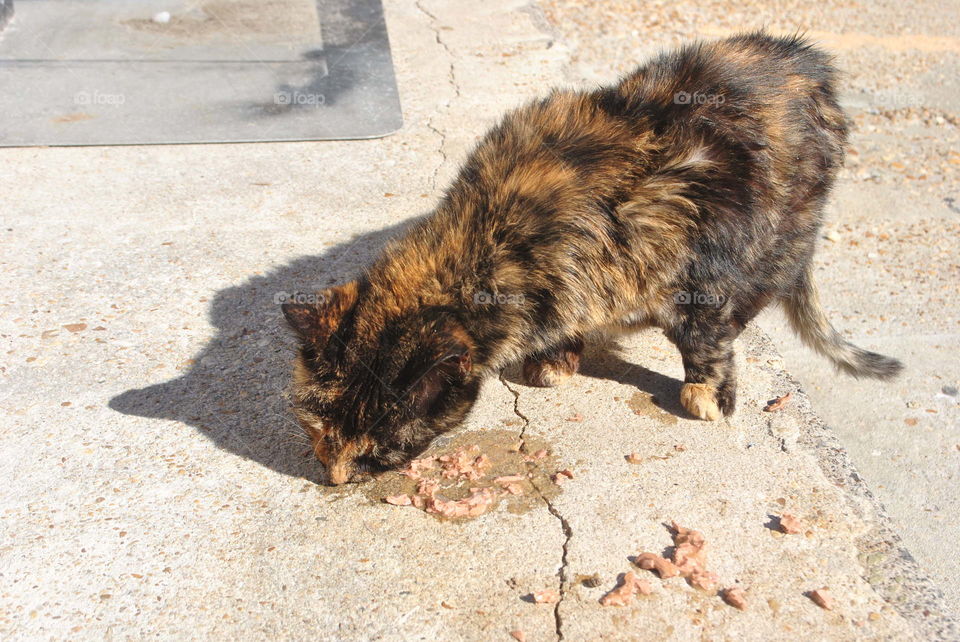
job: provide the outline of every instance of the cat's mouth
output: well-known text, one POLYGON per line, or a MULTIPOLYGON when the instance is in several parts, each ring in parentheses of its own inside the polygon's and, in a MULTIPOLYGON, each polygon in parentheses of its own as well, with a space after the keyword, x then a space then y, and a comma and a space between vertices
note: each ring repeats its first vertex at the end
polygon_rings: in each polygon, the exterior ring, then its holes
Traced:
POLYGON ((380 475, 389 470, 378 462, 368 457, 362 456, 353 461, 344 463, 339 460, 331 465, 324 462, 326 467, 328 484, 334 486, 349 483, 362 483, 375 480, 380 475))
POLYGON ((327 485, 333 487, 351 484, 362 484, 376 480, 376 476, 367 472, 358 472, 353 474, 348 478, 343 481, 334 481, 329 475, 328 478, 327 485))
POLYGON ((361 469, 355 469, 351 471, 346 475, 339 475, 335 477, 332 470, 327 469, 327 485, 332 486, 338 486, 346 484, 360 484, 376 480, 382 472, 377 472, 361 469))
POLYGON ((354 481, 363 481, 363 476, 377 471, 376 462, 367 455, 373 448, 373 442, 367 436, 353 441, 348 441, 336 452, 332 452, 327 448, 314 448, 318 458, 326 467, 328 482, 332 485, 338 485, 354 481))
POLYGON ((349 463, 344 463, 338 460, 332 463, 325 463, 327 470, 327 477, 329 484, 335 486, 340 485, 352 480, 356 471, 353 468, 349 463))

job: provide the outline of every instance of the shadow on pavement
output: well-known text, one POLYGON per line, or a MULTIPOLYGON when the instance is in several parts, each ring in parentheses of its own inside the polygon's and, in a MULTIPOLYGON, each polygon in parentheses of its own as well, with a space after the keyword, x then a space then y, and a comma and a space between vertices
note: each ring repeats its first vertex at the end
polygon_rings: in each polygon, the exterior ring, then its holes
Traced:
MULTIPOLYGON (((579 375, 612 381, 633 387, 650 395, 657 406, 663 410, 681 418, 690 418, 689 414, 680 404, 679 400, 682 381, 627 361, 622 356, 622 352, 617 345, 608 343, 592 346, 588 345, 581 360, 579 375)), ((675 357, 680 360, 679 351, 675 357)))
POLYGON ((280 473, 319 482, 323 476, 322 466, 311 456, 306 438, 289 410, 288 391, 295 341, 285 324, 277 298, 279 293, 312 292, 348 281, 361 271, 390 239, 410 223, 406 222, 386 229, 362 235, 314 256, 306 256, 218 292, 210 303, 209 316, 218 333, 190 362, 189 369, 175 379, 140 389, 131 389, 111 399, 108 407, 123 414, 178 421, 192 426, 222 449, 252 460, 280 473))
MULTIPOLYGON (((579 370, 575 376, 582 376, 610 381, 630 386, 650 395, 654 403, 663 410, 681 418, 691 418, 679 402, 681 381, 627 361, 622 356, 624 351, 615 341, 592 338, 587 338, 585 349, 581 357, 579 370)), ((507 368, 504 373, 504 379, 511 384, 527 387, 522 377, 520 367, 516 365, 507 368)), ((677 353, 678 361, 681 356, 677 353)))

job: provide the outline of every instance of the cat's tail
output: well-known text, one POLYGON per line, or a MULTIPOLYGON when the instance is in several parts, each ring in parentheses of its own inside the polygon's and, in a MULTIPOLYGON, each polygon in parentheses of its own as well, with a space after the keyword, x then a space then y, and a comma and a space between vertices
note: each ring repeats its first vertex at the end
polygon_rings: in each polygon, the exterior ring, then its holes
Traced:
POLYGON ((847 341, 833 328, 822 309, 816 287, 813 282, 811 269, 808 265, 792 292, 782 300, 789 320, 793 329, 805 344, 833 362, 840 371, 858 378, 865 377, 887 380, 896 377, 903 368, 902 363, 896 359, 862 349, 847 341))

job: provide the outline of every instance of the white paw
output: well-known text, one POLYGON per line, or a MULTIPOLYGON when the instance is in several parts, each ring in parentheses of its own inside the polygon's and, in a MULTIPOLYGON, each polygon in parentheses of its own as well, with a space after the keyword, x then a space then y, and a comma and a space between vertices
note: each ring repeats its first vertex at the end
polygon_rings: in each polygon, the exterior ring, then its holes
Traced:
POLYGON ((716 400, 716 388, 707 384, 686 383, 682 386, 680 397, 681 404, 689 413, 702 420, 713 421, 719 420, 722 414, 716 400))

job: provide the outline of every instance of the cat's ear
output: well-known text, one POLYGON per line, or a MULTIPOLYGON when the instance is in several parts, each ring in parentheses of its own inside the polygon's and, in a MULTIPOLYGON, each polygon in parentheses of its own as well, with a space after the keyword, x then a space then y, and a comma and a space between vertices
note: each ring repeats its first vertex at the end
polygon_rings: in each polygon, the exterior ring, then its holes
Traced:
POLYGON ((473 367, 472 342, 462 330, 445 331, 438 343, 443 349, 439 356, 419 379, 413 383, 409 391, 410 405, 416 416, 424 416, 438 400, 443 392, 452 386, 463 383, 471 372, 473 367))
POLYGON ((343 318, 357 301, 357 282, 353 281, 344 285, 329 289, 307 298, 312 299, 305 302, 288 302, 281 306, 283 314, 291 328, 306 342, 320 345, 324 344, 338 327, 343 318))

